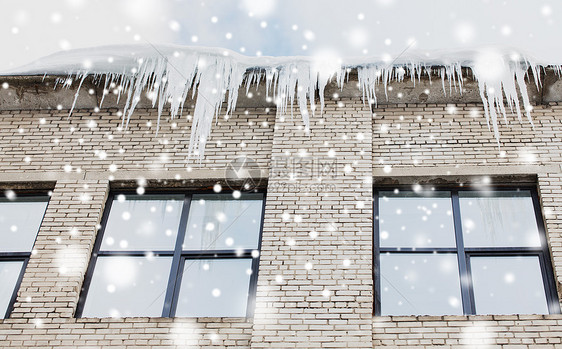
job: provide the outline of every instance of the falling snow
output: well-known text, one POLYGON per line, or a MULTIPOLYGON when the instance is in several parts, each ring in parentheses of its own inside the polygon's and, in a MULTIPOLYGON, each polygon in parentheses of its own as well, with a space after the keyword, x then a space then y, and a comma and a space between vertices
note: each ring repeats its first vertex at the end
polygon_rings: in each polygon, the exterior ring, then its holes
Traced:
MULTIPOLYGON (((539 64, 531 58, 517 52, 492 50, 442 53, 431 59, 424 59, 410 54, 390 61, 384 57, 342 59, 328 54, 315 57, 247 57, 228 50, 174 46, 110 46, 57 53, 11 72, 11 74, 55 74, 68 76, 59 80, 59 85, 67 88, 76 83, 80 89, 87 76, 91 76, 104 87, 104 93, 112 89, 126 100, 123 112, 123 127, 127 125, 144 91, 158 110, 158 124, 165 106, 169 102, 171 118, 180 117, 187 97, 197 97, 193 114, 189 152, 203 157, 206 143, 211 133, 211 128, 226 100, 226 116, 235 109, 240 86, 246 86, 246 95, 251 96, 250 87, 265 83, 268 97, 274 101, 280 114, 293 113, 292 104, 297 102, 305 129, 309 130, 309 116, 317 110, 314 99, 319 98, 320 105, 319 112, 323 111, 325 86, 334 79, 342 89, 352 70, 356 70, 365 103, 377 103, 376 89, 381 84, 387 92, 391 81, 401 81, 408 77, 415 83, 423 76, 440 75, 444 94, 453 93, 453 89, 461 91, 464 79, 471 77, 477 80, 486 118, 499 144, 498 117, 506 118, 508 112, 503 100, 522 122, 520 96, 528 122, 532 125, 531 110, 525 79, 532 80, 539 87, 539 70, 549 64, 539 64), (467 67, 470 73, 462 72, 467 67)), ((560 74, 562 65, 553 65, 554 69, 560 74)), ((87 127, 96 128, 95 122, 91 121, 87 127)))

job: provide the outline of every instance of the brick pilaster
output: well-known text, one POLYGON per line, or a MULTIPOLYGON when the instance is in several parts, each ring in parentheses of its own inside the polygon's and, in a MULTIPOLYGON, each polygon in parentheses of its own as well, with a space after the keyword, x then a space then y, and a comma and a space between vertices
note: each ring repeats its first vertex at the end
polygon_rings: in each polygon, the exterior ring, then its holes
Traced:
POLYGON ((50 200, 19 290, 18 295, 11 318, 43 318, 72 317, 77 304, 83 279, 88 265, 98 225, 100 221, 108 191, 108 181, 61 180, 57 182, 50 200))
POLYGON ((300 116, 277 117, 275 127, 262 241, 260 267, 252 341, 252 348, 290 348, 295 347, 318 348, 348 347, 353 348, 372 347, 372 141, 371 112, 358 100, 345 100, 338 103, 330 100, 323 115, 310 118, 310 134, 304 131, 300 116), (319 167, 324 167, 324 173, 317 173, 319 167))

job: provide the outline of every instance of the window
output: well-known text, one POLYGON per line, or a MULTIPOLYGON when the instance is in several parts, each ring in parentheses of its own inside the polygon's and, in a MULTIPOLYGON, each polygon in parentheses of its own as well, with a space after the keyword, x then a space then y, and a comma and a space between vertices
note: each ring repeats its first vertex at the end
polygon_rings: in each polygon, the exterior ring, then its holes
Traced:
POLYGON ((8 318, 16 299, 18 289, 33 248, 48 202, 48 196, 31 196, 19 195, 16 197, 4 198, 0 198, 0 312, 3 318, 8 318))
POLYGON ((473 191, 463 188, 457 189, 427 190, 417 187, 416 191, 395 189, 375 191, 374 221, 375 243, 374 265, 375 281, 375 311, 377 315, 444 315, 467 314, 547 314, 560 312, 553 274, 536 192, 530 188, 499 189, 492 191, 473 191))
POLYGON ((77 317, 131 317, 135 316, 164 317, 180 316, 189 317, 240 317, 251 316, 253 296, 256 284, 264 197, 262 193, 244 193, 235 199, 232 194, 193 193, 181 194, 113 195, 109 198, 101 229, 98 235, 77 311, 77 317))

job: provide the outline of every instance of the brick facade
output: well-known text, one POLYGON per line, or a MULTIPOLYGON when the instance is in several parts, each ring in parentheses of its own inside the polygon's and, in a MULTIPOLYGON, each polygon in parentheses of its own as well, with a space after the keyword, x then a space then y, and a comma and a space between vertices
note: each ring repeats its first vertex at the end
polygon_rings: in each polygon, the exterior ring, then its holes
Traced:
POLYGON ((121 130, 118 109, 79 109, 68 119, 68 110, 0 110, 0 187, 5 188, 27 188, 38 186, 52 190, 52 195, 10 318, 0 321, 0 346, 53 348, 98 347, 306 348, 360 348, 384 346, 547 347, 562 347, 562 315, 373 317, 372 203, 373 187, 381 183, 475 182, 488 175, 494 180, 534 182, 538 187, 558 291, 562 292, 562 104, 534 105, 534 128, 509 117, 509 125, 500 125, 500 149, 486 124, 481 104, 381 104, 372 111, 358 98, 329 98, 323 115, 311 117, 310 133, 304 131, 299 115, 276 116, 275 109, 240 107, 230 118, 217 120, 203 162, 188 157, 190 123, 188 119, 163 120, 157 135, 155 109, 137 109, 127 130, 121 130), (198 183, 224 180, 224 165, 240 155, 249 155, 267 172, 267 194, 254 318, 171 318, 75 319, 74 313, 108 191, 121 186, 135 187, 140 177, 149 181, 149 185, 197 187, 198 183), (301 167, 308 161, 324 161, 331 170, 317 174, 301 167), (287 179, 288 160, 291 164, 292 179, 287 179))
POLYGON ((310 134, 305 133, 299 120, 282 117, 277 118, 273 147, 264 223, 256 309, 251 348, 291 347, 309 348, 318 347, 345 347, 358 348, 371 347, 372 289, 372 183, 364 180, 372 175, 370 113, 357 101, 348 100, 346 110, 340 110, 335 102, 330 102, 325 109, 325 114, 311 118, 310 134), (287 181, 287 176, 275 177, 275 166, 286 166, 286 161, 306 159, 334 159, 336 170, 319 180, 320 174, 308 172, 295 174, 295 181, 287 181), (323 190, 312 190, 319 185, 323 190))

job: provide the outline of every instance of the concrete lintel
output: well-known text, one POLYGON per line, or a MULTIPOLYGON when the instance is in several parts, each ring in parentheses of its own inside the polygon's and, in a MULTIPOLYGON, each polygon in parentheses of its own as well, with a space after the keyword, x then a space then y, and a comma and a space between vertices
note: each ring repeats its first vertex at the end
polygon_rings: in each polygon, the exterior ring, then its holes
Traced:
POLYGON ((502 175, 525 174, 554 173, 560 172, 562 165, 507 165, 503 166, 471 166, 449 167, 421 167, 395 168, 390 173, 385 173, 382 168, 377 168, 373 169, 373 175, 374 177, 419 176, 446 176, 451 175, 455 176, 462 175, 502 175))
MULTIPOLYGON (((143 179, 150 180, 199 180, 206 179, 213 180, 238 179, 233 177, 226 178, 224 168, 214 169, 194 169, 190 171, 181 170, 159 171, 150 170, 118 171, 114 173, 106 171, 85 171, 81 173, 72 173, 48 171, 5 172, 0 174, 0 182, 34 182, 65 180, 92 180, 109 179, 118 181, 143 179)), ((439 167, 427 167, 393 168, 391 173, 387 173, 381 168, 373 168, 373 178, 413 177, 432 177, 455 176, 534 175, 545 173, 559 173, 562 169, 562 165, 521 165, 487 166, 439 167)), ((261 179, 267 179, 269 175, 267 169, 261 169, 261 179)))
POLYGON ((20 172, 4 172, 0 173, 0 182, 53 182, 59 180, 80 180, 85 178, 85 173, 68 173, 64 172, 42 171, 24 171, 20 172))
MULTIPOLYGON (((108 179, 112 178, 112 180, 129 180, 142 178, 148 180, 188 180, 192 179, 196 180, 207 179, 219 180, 226 179, 225 168, 220 168, 216 169, 192 169, 191 171, 181 170, 158 171, 150 170, 126 171, 118 171, 114 173, 103 171, 87 171, 84 179, 108 179)), ((268 175, 267 170, 261 170, 262 178, 267 178, 268 175)), ((230 179, 237 179, 235 178, 227 178, 230 179)))
MULTIPOLYGON (((175 180, 202 180, 223 181, 226 179, 233 180, 240 180, 233 177, 226 178, 224 167, 215 170, 205 169, 194 169, 191 171, 182 170, 158 171, 145 170, 131 171, 118 171, 114 173, 106 171, 86 171, 79 173, 72 173, 48 171, 7 172, 0 173, 0 182, 52 182, 60 180, 96 180, 135 181, 142 178, 148 181, 175 180)), ((261 173, 261 179, 268 179, 268 171, 262 168, 261 173)))

